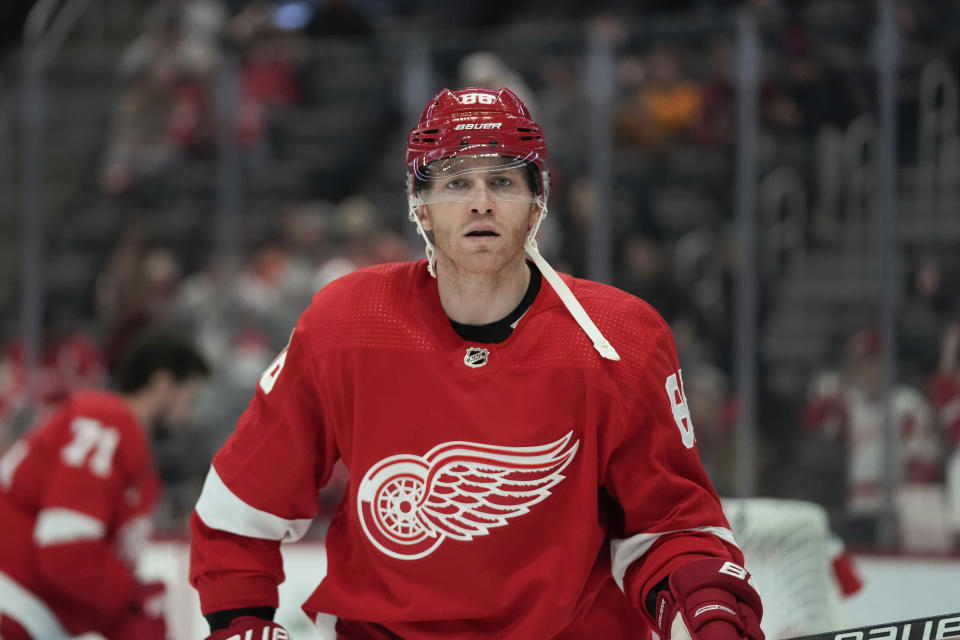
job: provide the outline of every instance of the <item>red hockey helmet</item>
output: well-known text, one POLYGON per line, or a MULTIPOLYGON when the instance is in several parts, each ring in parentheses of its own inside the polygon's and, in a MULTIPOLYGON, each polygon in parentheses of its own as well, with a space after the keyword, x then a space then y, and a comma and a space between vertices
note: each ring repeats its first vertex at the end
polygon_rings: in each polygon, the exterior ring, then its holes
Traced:
POLYGON ((476 156, 504 159, 514 162, 519 166, 531 164, 536 168, 534 189, 538 195, 546 196, 545 167, 547 152, 541 127, 533 121, 526 106, 511 90, 504 88, 495 91, 478 87, 470 87, 459 90, 445 89, 439 92, 425 108, 417 124, 408 135, 406 163, 415 181, 425 181, 429 179, 428 165, 439 160, 476 156))

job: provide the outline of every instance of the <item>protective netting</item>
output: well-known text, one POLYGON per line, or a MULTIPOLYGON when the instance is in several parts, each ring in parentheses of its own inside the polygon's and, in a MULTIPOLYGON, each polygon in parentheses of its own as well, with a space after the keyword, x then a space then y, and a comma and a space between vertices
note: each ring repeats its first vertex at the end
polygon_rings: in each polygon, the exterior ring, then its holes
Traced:
POLYGON ((744 553, 746 567, 753 575, 763 598, 764 612, 762 626, 768 640, 774 640, 828 631, 842 628, 841 594, 832 571, 833 543, 826 512, 822 507, 808 502, 763 498, 731 499, 723 499, 723 507, 738 543, 744 553))

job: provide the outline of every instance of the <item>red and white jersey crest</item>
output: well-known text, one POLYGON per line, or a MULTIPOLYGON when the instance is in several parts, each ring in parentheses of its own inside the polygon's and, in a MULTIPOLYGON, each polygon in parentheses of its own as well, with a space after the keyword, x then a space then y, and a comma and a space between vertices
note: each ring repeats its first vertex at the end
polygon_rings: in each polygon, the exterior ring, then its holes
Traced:
POLYGON ((388 457, 370 467, 360 483, 357 500, 360 523, 367 537, 376 548, 393 558, 413 560, 429 555, 447 538, 469 542, 477 536, 487 535, 491 529, 509 524, 510 519, 528 513, 530 508, 551 495, 550 489, 565 478, 561 473, 573 459, 579 446, 579 440, 571 442, 574 433, 570 432, 557 441, 544 445, 528 447, 509 447, 458 441, 443 443, 433 448, 423 457, 405 454, 388 457))

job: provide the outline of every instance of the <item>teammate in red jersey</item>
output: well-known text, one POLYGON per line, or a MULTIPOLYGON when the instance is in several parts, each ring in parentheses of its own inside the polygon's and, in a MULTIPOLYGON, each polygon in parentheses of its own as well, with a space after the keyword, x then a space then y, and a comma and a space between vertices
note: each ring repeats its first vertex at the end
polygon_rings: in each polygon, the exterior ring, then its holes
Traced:
POLYGON ((427 244, 427 261, 369 267, 335 281, 320 291, 300 318, 287 347, 261 377, 256 395, 212 465, 192 520, 191 577, 212 630, 210 640, 287 635, 272 619, 283 575, 279 543, 301 537, 317 512, 317 495, 339 458, 349 470, 348 487, 326 534, 327 572, 302 608, 310 618, 334 614, 339 639, 634 638, 691 636, 697 640, 760 639, 761 604, 717 499, 699 461, 672 335, 660 316, 644 302, 615 288, 558 274, 540 257, 534 238, 547 207, 548 181, 543 133, 518 98, 507 89, 442 90, 427 106, 407 145, 409 215, 427 244))
POLYGON ((161 583, 140 583, 133 573, 134 563, 152 529, 151 513, 161 488, 149 450, 148 431, 161 422, 172 427, 185 422, 201 377, 207 374, 207 365, 193 348, 176 338, 157 335, 142 339, 132 348, 118 379, 120 392, 88 391, 75 393, 43 422, 14 444, 0 460, 0 636, 5 640, 65 640, 83 632, 96 631, 110 640, 164 640, 165 626, 159 600, 163 590, 161 583))

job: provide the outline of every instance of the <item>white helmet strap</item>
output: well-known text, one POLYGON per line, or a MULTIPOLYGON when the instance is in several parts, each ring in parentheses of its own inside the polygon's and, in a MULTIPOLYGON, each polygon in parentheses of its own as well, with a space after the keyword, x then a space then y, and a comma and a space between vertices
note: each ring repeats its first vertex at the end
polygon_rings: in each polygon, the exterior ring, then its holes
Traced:
POLYGON ((436 279, 435 260, 435 249, 426 232, 422 225, 419 215, 419 211, 420 201, 415 192, 413 175, 408 173, 408 216, 410 220, 415 223, 418 235, 425 241, 425 252, 427 259, 427 266, 429 274, 436 279))
POLYGON ((592 320, 569 288, 539 252, 535 242, 532 238, 528 237, 525 246, 526 252, 534 262, 543 276, 558 295, 565 306, 574 319, 591 340, 595 349, 603 358, 614 361, 619 361, 620 357, 616 351, 592 320))

